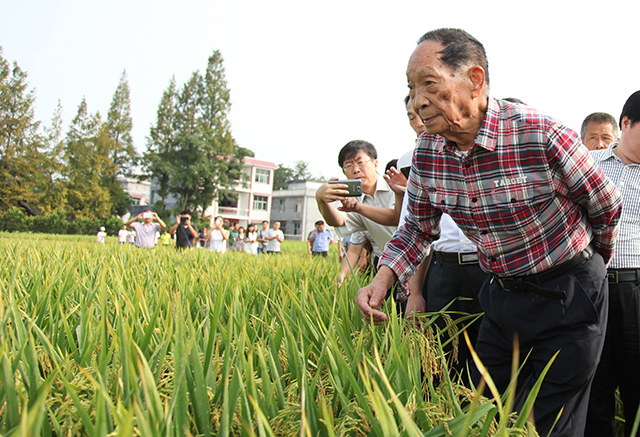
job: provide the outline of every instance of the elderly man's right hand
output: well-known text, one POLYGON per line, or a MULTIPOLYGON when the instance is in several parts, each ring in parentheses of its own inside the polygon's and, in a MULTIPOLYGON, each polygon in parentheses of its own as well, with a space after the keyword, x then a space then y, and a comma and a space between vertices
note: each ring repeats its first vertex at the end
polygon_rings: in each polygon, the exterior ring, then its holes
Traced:
POLYGON ((362 315, 367 322, 373 321, 374 325, 379 325, 388 320, 388 316, 379 310, 383 303, 388 289, 383 283, 384 282, 375 279, 368 285, 357 291, 356 303, 362 315))

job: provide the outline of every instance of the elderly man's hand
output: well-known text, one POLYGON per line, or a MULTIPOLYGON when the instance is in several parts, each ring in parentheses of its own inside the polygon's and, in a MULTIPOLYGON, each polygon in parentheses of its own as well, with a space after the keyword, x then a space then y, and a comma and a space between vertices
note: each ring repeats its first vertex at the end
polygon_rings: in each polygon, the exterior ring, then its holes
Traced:
POLYGON ((373 282, 357 291, 356 303, 362 315, 367 322, 373 321, 374 325, 379 325, 388 320, 387 315, 379 310, 383 303, 387 292, 387 287, 379 281, 374 278, 373 282))

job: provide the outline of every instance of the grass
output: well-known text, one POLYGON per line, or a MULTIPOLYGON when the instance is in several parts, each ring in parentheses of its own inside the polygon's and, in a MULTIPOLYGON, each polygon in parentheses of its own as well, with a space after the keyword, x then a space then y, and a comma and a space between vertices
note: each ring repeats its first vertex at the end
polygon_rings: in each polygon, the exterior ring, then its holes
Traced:
POLYGON ((282 256, 252 256, 242 253, 215 254, 205 250, 177 252, 171 248, 144 250, 118 245, 112 236, 105 245, 96 244, 93 237, 64 237, 30 234, 0 235, 0 435, 140 435, 301 436, 536 435, 530 424, 510 413, 508 402, 485 399, 448 378, 447 363, 432 327, 435 314, 425 319, 419 327, 393 315, 387 324, 376 328, 364 323, 353 301, 358 287, 351 278, 338 290, 334 284, 339 266, 334 247, 328 259, 307 257, 305 243, 285 241, 282 256), (437 374, 443 383, 434 388, 430 376, 437 374))

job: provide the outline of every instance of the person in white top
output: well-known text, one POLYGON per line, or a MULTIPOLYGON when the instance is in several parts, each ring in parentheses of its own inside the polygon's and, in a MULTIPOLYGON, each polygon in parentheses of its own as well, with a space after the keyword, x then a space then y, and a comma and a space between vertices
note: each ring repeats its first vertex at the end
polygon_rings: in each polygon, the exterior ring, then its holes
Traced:
POLYGON ((248 231, 244 241, 244 251, 253 255, 257 255, 258 245, 261 243, 258 243, 257 238, 258 237, 257 226, 256 224, 250 224, 248 227, 248 231))
POLYGON ((123 225, 122 229, 119 230, 118 235, 118 240, 120 244, 126 244, 129 233, 127 230, 127 229, 126 225, 123 225))
POLYGON ((105 242, 105 238, 107 235, 105 231, 105 227, 100 227, 100 231, 97 233, 97 237, 96 241, 99 243, 104 244, 105 242))
POLYGON ((211 230, 206 234, 206 238, 209 242, 209 248, 211 252, 226 253, 227 244, 229 237, 229 231, 224 229, 223 226, 223 217, 219 216, 211 221, 211 230))
POLYGON ((277 221, 273 223, 273 228, 268 230, 266 234, 265 239, 267 242, 267 254, 280 254, 280 243, 284 241, 284 236, 283 231, 279 230, 280 226, 280 222, 277 221))

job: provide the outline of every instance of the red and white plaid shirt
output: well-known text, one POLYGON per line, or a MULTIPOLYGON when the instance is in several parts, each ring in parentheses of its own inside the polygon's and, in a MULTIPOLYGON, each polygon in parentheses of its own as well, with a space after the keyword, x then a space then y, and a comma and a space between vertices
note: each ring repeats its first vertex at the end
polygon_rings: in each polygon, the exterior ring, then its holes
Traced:
MULTIPOLYGON (((386 246, 379 264, 388 266, 395 272, 403 288, 426 252, 429 243, 439 238, 441 213, 448 213, 479 250, 479 257, 482 268, 499 276, 512 276, 538 273, 567 260, 586 248, 591 241, 607 262, 613 254, 622 204, 620 194, 595 163, 575 132, 535 109, 489 98, 486 116, 469 154, 461 153, 456 145, 440 136, 424 133, 414 154, 407 192, 409 199, 409 214, 405 225, 386 246)), ((406 298, 408 290, 399 290, 398 300, 406 298)))

